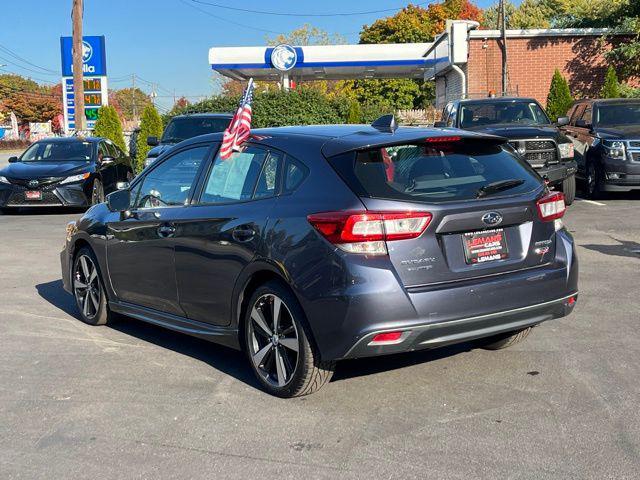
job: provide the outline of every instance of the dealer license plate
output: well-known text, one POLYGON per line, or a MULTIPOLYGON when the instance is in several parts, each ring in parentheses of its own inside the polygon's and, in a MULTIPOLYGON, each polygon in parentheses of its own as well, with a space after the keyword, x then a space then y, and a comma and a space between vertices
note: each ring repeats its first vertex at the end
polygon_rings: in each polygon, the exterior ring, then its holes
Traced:
POLYGON ((463 233, 465 260, 467 264, 475 264, 499 260, 508 258, 508 248, 504 229, 494 229, 483 231, 463 233))
POLYGON ((42 192, 40 191, 25 191, 25 198, 28 200, 42 200, 42 192))

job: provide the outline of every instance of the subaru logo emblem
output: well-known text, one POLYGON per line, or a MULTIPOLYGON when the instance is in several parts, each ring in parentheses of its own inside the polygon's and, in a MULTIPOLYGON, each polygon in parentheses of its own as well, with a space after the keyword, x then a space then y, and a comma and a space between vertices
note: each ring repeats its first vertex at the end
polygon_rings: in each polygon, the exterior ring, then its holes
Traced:
POLYGON ((292 69, 297 62, 297 52, 291 45, 281 44, 273 48, 271 55, 271 62, 274 68, 281 71, 287 71, 292 69))
POLYGON ((483 215, 481 219, 482 219, 483 223, 484 223, 489 226, 495 226, 501 223, 503 219, 502 215, 500 213, 496 212, 488 212, 483 215))
POLYGON ((28 183, 28 187, 33 188, 37 187, 39 185, 39 181, 37 180, 30 180, 28 183))

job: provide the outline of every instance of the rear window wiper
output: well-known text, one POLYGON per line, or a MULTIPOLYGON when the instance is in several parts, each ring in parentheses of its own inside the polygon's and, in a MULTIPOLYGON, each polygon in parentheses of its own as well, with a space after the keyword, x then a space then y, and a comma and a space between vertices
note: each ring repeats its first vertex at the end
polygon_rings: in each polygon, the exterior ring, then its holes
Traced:
POLYGON ((495 193, 513 188, 523 184, 525 181, 521 179, 508 179, 487 184, 479 188, 476 193, 476 197, 479 198, 495 193))

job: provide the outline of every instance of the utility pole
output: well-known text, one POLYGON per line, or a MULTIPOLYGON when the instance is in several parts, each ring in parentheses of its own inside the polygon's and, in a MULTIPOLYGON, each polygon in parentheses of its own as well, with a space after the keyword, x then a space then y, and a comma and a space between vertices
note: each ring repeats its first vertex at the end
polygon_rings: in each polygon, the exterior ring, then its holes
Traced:
POLYGON ((132 114, 133 120, 137 120, 137 110, 135 90, 136 89, 135 84, 135 74, 132 74, 132 114))
POLYGON ((83 0, 73 0, 72 9, 72 55, 73 75, 75 122, 75 131, 81 131, 86 129, 85 105, 84 98, 83 71, 83 0))
POLYGON ((506 26, 505 0, 500 0, 501 37, 502 43, 502 95, 505 95, 507 92, 507 86, 508 82, 507 75, 507 49, 506 26))

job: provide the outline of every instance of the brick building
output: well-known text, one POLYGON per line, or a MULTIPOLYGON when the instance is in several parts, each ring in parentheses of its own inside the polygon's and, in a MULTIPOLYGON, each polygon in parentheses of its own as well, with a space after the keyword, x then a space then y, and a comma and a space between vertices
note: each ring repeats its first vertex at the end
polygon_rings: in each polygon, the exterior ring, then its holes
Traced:
MULTIPOLYGON (((577 97, 596 96, 601 89, 608 64, 603 54, 612 48, 612 43, 624 41, 624 36, 616 35, 603 36, 608 33, 606 29, 547 29, 543 30, 507 30, 507 94, 532 97, 545 104, 552 76, 556 68, 567 78, 573 95, 577 97)), ((499 30, 476 30, 476 23, 456 21, 449 23, 447 31, 438 37, 425 56, 436 63, 431 75, 436 81, 436 106, 441 107, 450 99, 485 97, 492 92, 499 95, 502 91, 502 41, 499 30)))

